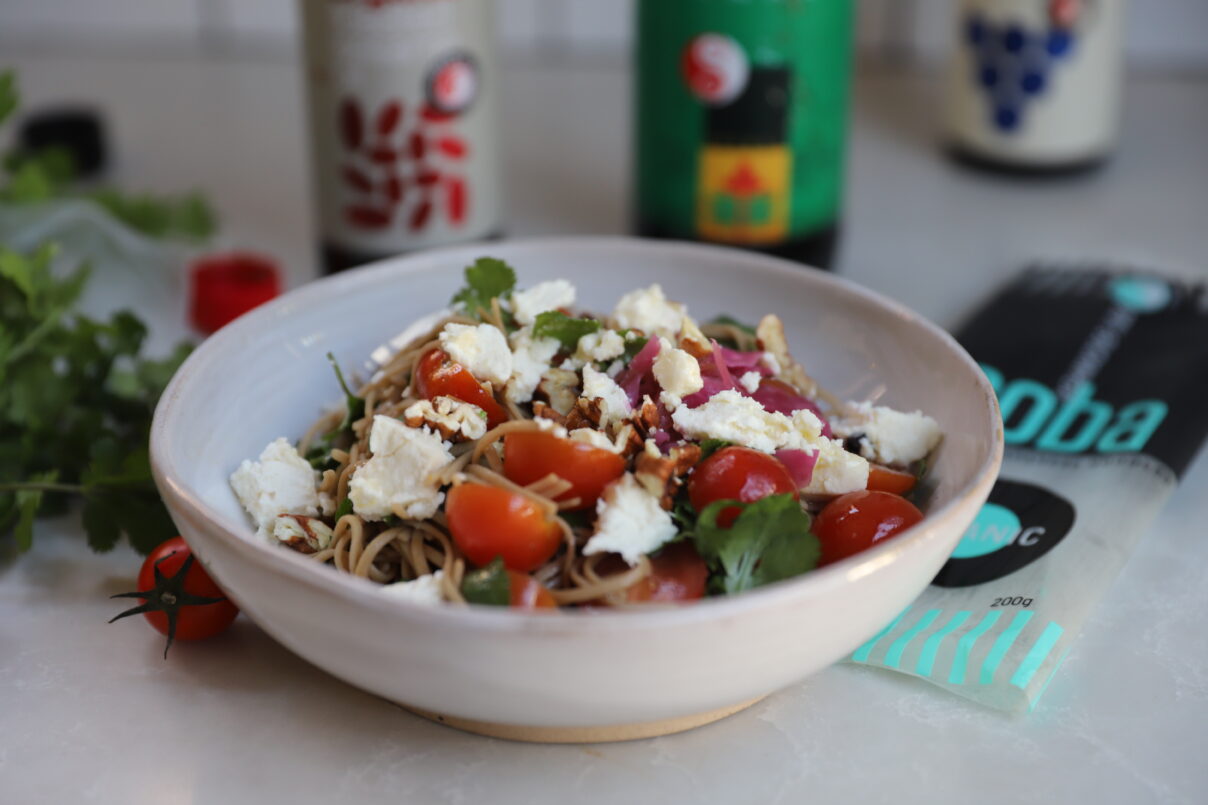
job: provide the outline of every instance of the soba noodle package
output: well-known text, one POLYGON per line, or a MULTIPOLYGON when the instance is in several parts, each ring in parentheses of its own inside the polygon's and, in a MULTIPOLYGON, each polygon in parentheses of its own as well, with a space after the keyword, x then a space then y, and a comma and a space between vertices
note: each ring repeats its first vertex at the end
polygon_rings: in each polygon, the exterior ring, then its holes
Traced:
POLYGON ((1001 475, 984 507, 930 587, 912 605, 850 657, 852 661, 913 675, 992 707, 1019 712, 1033 708, 1083 624, 1171 493, 1208 433, 1208 293, 1206 289, 1147 274, 1041 267, 1027 270, 967 323, 958 337, 990 377, 1002 408, 1006 453, 1001 475))

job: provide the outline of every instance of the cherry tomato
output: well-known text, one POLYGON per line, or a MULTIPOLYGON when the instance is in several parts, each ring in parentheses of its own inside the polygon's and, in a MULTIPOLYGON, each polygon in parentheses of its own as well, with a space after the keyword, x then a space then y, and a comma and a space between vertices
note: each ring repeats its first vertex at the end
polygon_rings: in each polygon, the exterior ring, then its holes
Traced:
POLYGON ((562 539, 562 532, 557 523, 546 518, 539 506, 525 496, 502 488, 475 483, 464 483, 449 490, 446 505, 446 518, 454 541, 470 562, 477 566, 484 566, 498 555, 508 569, 528 573, 539 567, 555 553, 562 539))
POLYGON ((684 541, 667 546, 656 556, 650 557, 652 571, 650 575, 630 587, 627 591, 627 600, 631 602, 661 602, 695 600, 704 596, 708 572, 707 566, 690 542, 684 541))
POLYGON ((416 390, 423 398, 430 399, 440 396, 449 396, 479 406, 488 415, 488 427, 494 427, 508 420, 508 414, 487 389, 462 365, 451 360, 447 353, 440 349, 433 349, 421 357, 417 364, 414 379, 416 390))
POLYGON ((510 607, 522 609, 556 608, 557 604, 549 590, 529 575, 508 570, 510 593, 510 607))
POLYGON ((528 485, 554 473, 573 484, 571 489, 554 499, 562 501, 576 496, 581 500, 574 510, 592 508, 606 486, 624 474, 626 463, 622 456, 605 449, 540 431, 512 432, 504 436, 504 474, 510 480, 520 485, 528 485))
POLYGON ((901 495, 911 490, 916 482, 915 476, 911 473, 894 470, 877 464, 870 463, 870 469, 867 489, 877 491, 883 491, 901 495))
POLYGON ((855 554, 916 524, 923 518, 922 513, 911 503, 898 495, 879 490, 861 490, 842 495, 826 505, 814 520, 811 530, 818 537, 821 547, 820 565, 828 564, 855 554))
MULTIPOLYGON (((787 469, 773 457, 750 448, 731 446, 720 449, 696 467, 690 479, 688 487, 690 501, 698 512, 714 501, 727 499, 750 503, 774 494, 791 493, 796 495, 797 487, 787 469)), ((720 512, 716 522, 721 526, 729 527, 741 511, 740 507, 727 507, 720 512)))
POLYGON ((160 544, 144 560, 138 576, 138 592, 126 593, 114 597, 137 598, 145 603, 119 614, 113 620, 140 613, 156 630, 168 636, 165 657, 174 639, 189 640, 205 639, 225 631, 238 614, 238 609, 212 580, 201 565, 197 563, 189 547, 178 535, 160 544))

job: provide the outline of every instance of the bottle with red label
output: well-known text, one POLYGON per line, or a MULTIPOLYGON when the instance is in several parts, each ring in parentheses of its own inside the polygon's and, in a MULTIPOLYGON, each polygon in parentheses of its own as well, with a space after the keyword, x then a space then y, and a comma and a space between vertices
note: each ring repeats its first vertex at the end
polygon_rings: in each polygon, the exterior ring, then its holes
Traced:
POLYGON ((1114 147, 1117 136, 1122 86, 1122 36, 1124 0, 959 0, 957 7, 956 44, 949 79, 947 130, 953 153, 967 163, 1017 173, 1060 173, 1099 165, 1114 147))
POLYGON ((398 253, 496 235, 501 227, 500 172, 496 116, 497 81, 492 0, 302 0, 313 161, 324 270, 329 273, 398 253))

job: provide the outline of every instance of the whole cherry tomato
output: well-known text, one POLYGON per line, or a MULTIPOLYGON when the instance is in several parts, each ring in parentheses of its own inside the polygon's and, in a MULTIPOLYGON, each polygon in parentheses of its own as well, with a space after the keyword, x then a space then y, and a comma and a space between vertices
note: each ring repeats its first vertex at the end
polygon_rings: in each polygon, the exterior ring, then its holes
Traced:
POLYGON ((528 497, 502 488, 470 482, 453 487, 448 493, 445 510, 449 528, 456 545, 475 566, 482 566, 499 556, 508 569, 526 573, 537 569, 555 553, 563 537, 557 522, 547 518, 541 508, 528 497))
MULTIPOLYGON (((718 450, 698 465, 691 475, 688 486, 690 502, 698 512, 716 500, 737 500, 744 503, 750 503, 775 494, 791 493, 796 497, 797 487, 787 469, 773 456, 745 447, 730 446, 718 450)), ((730 527, 742 509, 735 506, 723 509, 716 520, 721 527, 730 527)))
POLYGON ((494 427, 508 420, 508 414, 487 389, 465 367, 454 361, 442 349, 433 349, 422 356, 416 366, 414 384, 419 395, 429 400, 439 396, 449 396, 480 407, 487 415, 489 427, 494 427))
POLYGON ((571 510, 587 509, 594 507, 604 488, 624 473, 626 465, 623 457, 608 450, 541 431, 521 431, 507 434, 504 438, 504 474, 510 480, 520 485, 529 485, 553 473, 573 484, 571 489, 554 499, 561 501, 576 497, 581 501, 571 510))
POLYGON ((200 640, 225 632, 240 611, 225 595, 196 560, 189 547, 179 535, 160 544, 145 558, 138 576, 138 591, 120 594, 112 597, 137 598, 145 602, 114 617, 110 622, 135 614, 142 614, 152 627, 168 637, 165 656, 175 639, 200 640))
POLYGON ((820 565, 828 564, 855 554, 914 525, 923 519, 922 513, 911 503, 900 496, 885 491, 861 490, 844 494, 827 504, 815 518, 811 530, 819 539, 821 550, 820 565))
POLYGON ((627 600, 631 602, 664 602, 694 600, 704 597, 709 568, 690 542, 682 541, 666 547, 655 556, 650 557, 652 573, 627 589, 627 600))

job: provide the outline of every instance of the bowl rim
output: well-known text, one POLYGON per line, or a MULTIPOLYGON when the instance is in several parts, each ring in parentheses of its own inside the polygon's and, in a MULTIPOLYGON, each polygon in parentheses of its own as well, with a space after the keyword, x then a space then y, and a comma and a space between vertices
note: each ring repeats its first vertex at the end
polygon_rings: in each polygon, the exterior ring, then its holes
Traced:
POLYGON ((391 257, 304 284, 251 311, 210 336, 186 359, 166 388, 154 412, 150 438, 150 455, 154 480, 165 499, 195 522, 201 521, 244 560, 267 572, 286 574, 296 584, 374 608, 386 609, 398 618, 493 631, 648 630, 728 618, 826 595, 827 590, 852 582, 892 564, 918 544, 935 538, 936 526, 955 516, 970 499, 986 497, 997 476, 1003 457, 1003 430, 995 392, 975 361, 948 332, 898 302, 841 277, 780 258, 731 247, 667 240, 652 240, 623 236, 561 236, 474 242, 391 257), (622 259, 660 252, 662 256, 715 258, 720 254, 734 261, 736 269, 745 263, 773 273, 818 283, 839 295, 856 298, 923 329, 950 349, 970 370, 982 394, 994 444, 983 462, 947 502, 892 540, 806 574, 732 596, 709 597, 681 605, 655 605, 629 610, 557 610, 558 617, 491 606, 432 606, 381 595, 378 584, 319 566, 304 556, 239 535, 251 526, 212 509, 182 481, 175 467, 172 426, 181 395, 195 373, 234 346, 247 343, 266 322, 336 295, 350 293, 392 277, 429 271, 433 263, 472 260, 485 252, 504 251, 504 259, 515 260, 513 252, 569 249, 616 251, 622 259))

